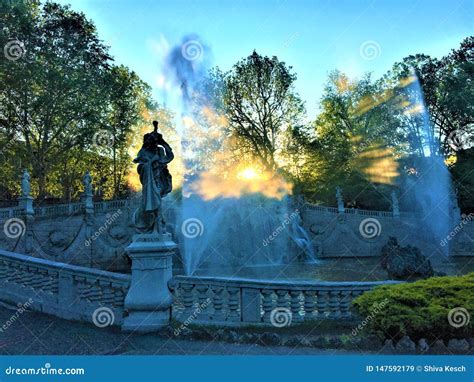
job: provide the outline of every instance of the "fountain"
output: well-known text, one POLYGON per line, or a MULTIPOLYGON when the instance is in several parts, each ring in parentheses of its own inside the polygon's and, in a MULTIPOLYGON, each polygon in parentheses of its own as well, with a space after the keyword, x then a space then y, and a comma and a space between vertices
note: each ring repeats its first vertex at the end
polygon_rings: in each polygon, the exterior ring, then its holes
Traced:
POLYGON ((406 113, 412 113, 421 134, 419 151, 420 155, 414 159, 414 176, 408 179, 407 189, 413 189, 415 207, 421 215, 424 227, 420 227, 420 231, 428 230, 434 245, 434 251, 447 257, 450 252, 449 246, 442 246, 441 242, 447 237, 453 225, 452 215, 454 207, 452 195, 453 189, 451 177, 440 151, 440 141, 433 136, 421 86, 415 73, 412 69, 410 81, 403 92, 409 103, 406 113))

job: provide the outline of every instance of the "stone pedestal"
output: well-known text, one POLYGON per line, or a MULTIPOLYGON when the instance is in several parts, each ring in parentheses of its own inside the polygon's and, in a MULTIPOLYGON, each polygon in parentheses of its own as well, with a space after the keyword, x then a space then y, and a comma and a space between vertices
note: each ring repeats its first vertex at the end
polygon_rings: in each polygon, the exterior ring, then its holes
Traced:
POLYGON ((167 233, 162 234, 153 233, 135 235, 133 241, 126 249, 132 261, 132 276, 130 288, 125 300, 125 310, 129 311, 122 326, 122 331, 130 331, 143 333, 156 331, 169 325, 171 316, 172 295, 167 285, 172 276, 172 256, 177 245, 171 239, 171 235, 167 233))
POLYGON ((22 209, 22 215, 25 225, 25 231, 23 235, 24 245, 24 251, 28 254, 32 252, 33 235, 32 231, 32 227, 34 222, 34 218, 33 197, 28 195, 24 195, 19 198, 19 205, 22 209))
POLYGON ((21 207, 23 211, 23 215, 28 216, 34 216, 33 202, 34 198, 28 195, 27 195, 19 198, 19 207, 21 207))
POLYGON ((81 202, 82 202, 84 206, 84 210, 86 214, 93 214, 94 212, 93 195, 90 193, 83 193, 81 196, 81 202))

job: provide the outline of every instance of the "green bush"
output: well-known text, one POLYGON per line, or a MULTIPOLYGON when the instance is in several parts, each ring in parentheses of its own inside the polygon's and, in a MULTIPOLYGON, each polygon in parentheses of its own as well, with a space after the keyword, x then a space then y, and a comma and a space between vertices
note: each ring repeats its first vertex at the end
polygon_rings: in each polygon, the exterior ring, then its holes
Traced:
POLYGON ((439 339, 462 338, 469 338, 474 337, 473 329, 474 301, 474 272, 463 276, 435 277, 411 283, 381 286, 360 296, 353 301, 353 305, 364 323, 364 329, 383 338, 393 338, 398 339, 405 335, 409 336, 414 340, 425 338, 432 340, 439 339), (456 328, 449 323, 448 316, 456 326, 468 320, 470 322, 456 328))

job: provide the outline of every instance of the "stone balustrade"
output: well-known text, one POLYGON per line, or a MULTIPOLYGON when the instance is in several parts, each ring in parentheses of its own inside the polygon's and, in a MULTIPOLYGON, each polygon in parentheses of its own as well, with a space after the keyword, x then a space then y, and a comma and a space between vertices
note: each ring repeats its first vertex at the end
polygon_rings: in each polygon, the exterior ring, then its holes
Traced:
POLYGON ((75 214, 82 212, 83 204, 81 203, 70 203, 68 204, 63 204, 53 205, 47 206, 35 207, 35 218, 48 218, 60 216, 67 216, 75 214))
POLYGON ((23 208, 21 207, 15 206, 17 207, 12 207, 4 208, 0 209, 0 221, 4 221, 15 217, 19 217, 21 216, 23 212, 23 208))
POLYGON ((169 286, 173 293, 175 301, 173 308, 173 317, 183 322, 192 322, 204 324, 232 325, 272 325, 272 317, 279 312, 288 315, 294 324, 306 320, 331 319, 346 319, 351 317, 350 305, 352 300, 364 292, 380 285, 399 283, 395 281, 367 282, 353 282, 273 281, 236 278, 204 277, 195 277, 177 276, 170 281, 169 286))
MULTIPOLYGON (((47 206, 43 206, 35 207, 35 217, 45 218, 62 216, 66 216, 81 212, 83 207, 83 203, 79 202, 74 203, 58 204, 47 206)), ((118 199, 96 202, 94 204, 94 212, 102 212, 113 211, 131 206, 132 207, 138 203, 138 199, 118 199)), ((389 211, 382 211, 345 208, 344 213, 348 215, 354 215, 378 217, 394 217, 393 212, 389 211)), ((21 207, 15 206, 12 207, 0 208, 0 221, 20 216, 22 211, 21 207)), ((311 204, 312 203, 305 203, 304 208, 326 214, 338 214, 338 208, 311 204)), ((409 218, 416 218, 415 214, 408 212, 400 212, 400 217, 409 218)))
MULTIPOLYGON (((68 216, 81 213, 84 207, 84 203, 80 202, 75 202, 73 203, 59 204, 43 206, 34 206, 34 212, 35 218, 45 219, 57 217, 68 216)), ((112 200, 97 202, 94 203, 94 211, 98 213, 105 213, 109 211, 115 211, 122 208, 133 207, 138 203, 136 199, 119 199, 117 200, 112 200)), ((23 208, 18 206, 10 207, 0 208, 0 221, 4 221, 14 217, 18 217, 22 216, 23 208)))
POLYGON ((98 312, 100 308, 108 310, 108 324, 121 325, 123 320, 124 300, 130 284, 130 275, 115 273, 89 268, 76 266, 23 255, 11 252, 0 250, 0 300, 15 305, 32 299, 31 309, 64 318, 90 322, 94 322, 94 312, 98 312))
MULTIPOLYGON (((368 210, 352 208, 344 208, 344 214, 350 215, 354 215, 376 217, 384 217, 391 218, 395 217, 393 212, 389 211, 384 211, 368 210)), ((320 212, 326 214, 339 214, 338 208, 311 204, 312 203, 305 203, 304 206, 306 209, 320 212)), ((408 212, 400 212, 398 216, 405 218, 416 218, 416 214, 408 212)))

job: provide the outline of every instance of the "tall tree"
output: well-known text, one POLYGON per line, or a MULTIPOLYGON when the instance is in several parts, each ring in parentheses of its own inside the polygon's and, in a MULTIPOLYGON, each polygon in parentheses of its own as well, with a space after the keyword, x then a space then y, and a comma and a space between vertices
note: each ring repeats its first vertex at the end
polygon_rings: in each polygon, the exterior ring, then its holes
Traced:
POLYGON ((141 80, 135 73, 130 71, 125 66, 115 66, 107 73, 108 85, 108 97, 110 104, 103 130, 110 134, 110 150, 112 151, 113 175, 113 188, 115 197, 119 196, 121 191, 120 187, 124 176, 130 163, 128 153, 129 137, 133 130, 133 126, 137 124, 140 120, 140 111, 145 108, 150 106, 151 92, 150 87, 141 80))
POLYGON ((75 146, 83 144, 93 133, 103 114, 104 104, 100 102, 102 95, 103 73, 109 66, 110 58, 105 47, 98 38, 94 25, 81 14, 54 3, 45 3, 40 12, 32 2, 30 9, 13 6, 10 11, 2 17, 6 28, 2 29, 2 42, 15 37, 25 48, 24 55, 15 61, 1 60, 0 73, 2 86, 0 90, 0 111, 2 127, 6 134, 14 136, 20 144, 16 149, 24 154, 33 168, 33 177, 37 179, 40 199, 45 196, 47 177, 55 158, 75 146))
POLYGON ((387 93, 380 82, 372 80, 371 76, 367 75, 358 80, 351 81, 346 75, 338 71, 333 71, 329 76, 320 104, 321 112, 313 123, 316 139, 311 142, 312 156, 310 162, 314 172, 313 179, 315 186, 311 187, 311 192, 317 192, 312 196, 326 203, 335 204, 335 189, 338 185, 343 187, 347 202, 368 208, 386 208, 387 199, 372 196, 378 193, 384 195, 388 185, 392 184, 397 173, 396 152, 400 139, 397 130, 397 121, 387 101, 387 93))
POLYGON ((22 160, 22 166, 29 166, 32 170, 34 188, 40 201, 48 194, 57 196, 61 195, 68 200, 77 193, 77 184, 83 172, 99 163, 103 166, 96 181, 103 185, 112 179, 112 196, 120 196, 124 182, 124 175, 129 166, 128 145, 133 126, 139 121, 141 108, 150 102, 150 89, 134 72, 123 66, 114 66, 106 48, 99 39, 94 24, 81 13, 75 12, 68 7, 49 2, 40 7, 37 2, 22 2, 11 7, 1 16, 5 26, 0 32, 2 43, 21 44, 17 49, 22 49, 20 57, 0 61, 0 141, 10 142, 16 158, 22 160))
POLYGON ((224 109, 229 122, 231 133, 240 138, 239 142, 240 148, 243 152, 258 158, 267 169, 274 170, 278 167, 276 160, 276 154, 279 148, 281 134, 285 127, 299 124, 304 113, 304 105, 294 90, 294 83, 297 77, 286 64, 280 61, 275 56, 271 58, 259 55, 255 50, 251 55, 235 64, 231 71, 226 74, 224 84, 224 109))
POLYGON ((410 55, 394 65, 392 70, 385 76, 385 80, 390 83, 390 79, 396 90, 401 94, 413 93, 408 97, 425 103, 429 122, 422 127, 426 130, 421 131, 419 127, 423 125, 421 113, 404 113, 402 120, 404 129, 414 152, 421 156, 427 153, 419 147, 428 147, 430 153, 448 156, 458 149, 457 144, 461 144, 466 147, 471 146, 473 142, 468 142, 469 138, 473 136, 474 122, 474 92, 472 82, 474 71, 474 37, 469 37, 462 41, 460 47, 441 59, 436 59, 424 54, 410 55), (419 82, 422 92, 418 90, 416 86, 405 86, 405 80, 414 76, 419 82), (459 143, 458 140, 467 140, 459 143), (397 86, 396 82, 403 85, 397 86), (416 91, 420 94, 412 94, 416 91))

